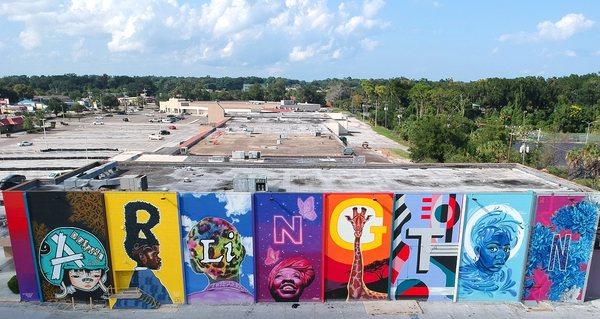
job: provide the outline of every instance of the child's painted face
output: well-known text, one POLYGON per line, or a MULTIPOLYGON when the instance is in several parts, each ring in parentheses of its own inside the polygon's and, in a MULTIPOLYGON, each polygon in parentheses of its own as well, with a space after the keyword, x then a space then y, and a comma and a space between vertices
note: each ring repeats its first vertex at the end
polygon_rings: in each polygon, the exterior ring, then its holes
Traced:
POLYGON ((490 272, 499 272, 505 264, 509 257, 511 248, 510 243, 510 239, 507 234, 503 232, 500 232, 493 235, 488 241, 484 242, 482 247, 478 247, 479 257, 478 264, 486 270, 490 272))
POLYGON ((102 270, 86 270, 82 269, 80 270, 69 270, 68 274, 71 285, 78 290, 85 291, 94 291, 101 279, 102 275, 102 270))

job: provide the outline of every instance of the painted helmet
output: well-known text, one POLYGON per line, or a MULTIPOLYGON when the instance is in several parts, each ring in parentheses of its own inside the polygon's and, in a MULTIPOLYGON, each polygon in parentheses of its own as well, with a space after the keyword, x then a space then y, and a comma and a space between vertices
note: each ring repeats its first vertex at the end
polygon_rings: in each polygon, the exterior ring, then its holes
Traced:
POLYGON ((78 269, 93 270, 97 270, 101 269, 108 270, 108 258, 106 250, 98 238, 89 232, 78 228, 70 227, 61 227, 53 230, 47 234, 41 243, 39 250, 39 260, 40 268, 45 279, 54 285, 59 286, 63 280, 64 270, 78 269))

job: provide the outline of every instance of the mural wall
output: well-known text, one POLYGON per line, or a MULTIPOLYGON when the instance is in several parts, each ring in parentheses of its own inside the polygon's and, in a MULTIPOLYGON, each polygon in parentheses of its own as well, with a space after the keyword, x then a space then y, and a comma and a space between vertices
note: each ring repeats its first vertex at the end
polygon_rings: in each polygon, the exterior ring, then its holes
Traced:
POLYGON ((441 300, 453 300, 455 285, 455 278, 458 260, 461 208, 463 196, 456 194, 395 194, 392 245, 390 298, 395 299, 441 300))
POLYGON ((105 197, 115 289, 118 293, 127 288, 138 288, 142 297, 134 299, 124 298, 110 300, 110 306, 116 308, 156 308, 162 304, 184 303, 183 275, 181 257, 180 232, 177 198, 176 193, 133 192, 106 192, 105 197))
POLYGON ((391 237, 390 229, 393 205, 393 194, 389 193, 337 194, 325 194, 325 203, 324 214, 326 234, 325 243, 325 299, 363 300, 380 299, 388 299, 389 279, 389 264, 391 237))
POLYGON ((109 270, 110 264, 107 228, 103 195, 96 192, 28 192, 27 196, 29 213, 34 245, 34 250, 39 272, 39 278, 43 301, 56 301, 73 298, 79 301, 89 302, 90 299, 98 301, 107 300, 109 292, 107 287, 111 286, 112 282, 109 270))
POLYGON ((256 232, 255 231, 257 266, 257 301, 318 301, 323 300, 322 251, 323 251, 322 194, 264 193, 254 195, 254 205, 256 232))
POLYGON ((35 260, 33 253, 32 240, 29 224, 29 219, 27 209, 27 205, 24 192, 20 191, 3 192, 3 200, 5 204, 5 208, 13 255, 14 266, 16 270, 17 279, 19 286, 19 292, 22 301, 39 301, 40 297, 35 260))
POLYGON ((254 265, 252 195, 248 193, 180 193, 179 197, 180 205, 182 233, 181 237, 183 244, 187 299, 188 303, 227 304, 253 303, 255 299, 254 278, 254 265))
POLYGON ((532 193, 431 194, 351 193, 261 193, 79 192, 9 191, 3 193, 15 264, 22 300, 60 301, 74 299, 80 301, 108 301, 111 308, 154 308, 173 303, 240 304, 258 301, 320 301, 324 299, 360 300, 387 299, 491 301, 546 300, 559 301, 582 301, 589 296, 600 296, 600 288, 599 251, 592 257, 600 211, 600 197, 596 194, 539 195, 532 193))
POLYGON ((599 208, 596 203, 591 202, 584 195, 578 196, 538 196, 535 220, 530 244, 524 288, 524 300, 578 301, 583 300, 586 277, 593 247, 599 208))
POLYGON ((466 200, 465 217, 463 222, 462 247, 458 284, 458 300, 516 301, 520 300, 526 257, 532 207, 534 198, 533 193, 525 194, 497 193, 499 194, 476 194, 468 195, 466 200))

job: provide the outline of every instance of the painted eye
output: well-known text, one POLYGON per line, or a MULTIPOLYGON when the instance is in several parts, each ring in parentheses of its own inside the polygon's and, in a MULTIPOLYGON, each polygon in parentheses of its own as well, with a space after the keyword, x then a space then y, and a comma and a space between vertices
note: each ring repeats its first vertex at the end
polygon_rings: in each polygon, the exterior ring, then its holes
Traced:
POLYGON ((508 253, 509 251, 510 253, 510 248, 508 247, 504 247, 504 252, 508 253))
POLYGON ((233 239, 234 237, 234 233, 233 232, 229 232, 227 236, 228 236, 229 239, 233 239))
POLYGON ((497 252, 498 250, 498 248, 496 247, 492 247, 488 249, 492 252, 497 252))

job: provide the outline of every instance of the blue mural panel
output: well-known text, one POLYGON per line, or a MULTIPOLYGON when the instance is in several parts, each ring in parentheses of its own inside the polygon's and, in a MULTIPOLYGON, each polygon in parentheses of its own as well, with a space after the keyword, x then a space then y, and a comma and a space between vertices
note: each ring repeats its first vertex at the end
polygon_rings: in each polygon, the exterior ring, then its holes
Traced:
POLYGON ((508 193, 472 194, 467 196, 462 242, 458 284, 458 300, 505 301, 519 301, 523 284, 524 268, 526 259, 530 224, 534 199, 533 193, 512 194, 508 193))
POLYGON ((456 194, 395 194, 393 230, 392 241, 392 257, 390 261, 391 276, 390 297, 397 300, 402 299, 435 300, 452 300, 454 296, 456 271, 458 260, 461 207, 464 195, 456 194))
POLYGON ((223 304, 232 304, 253 303, 255 298, 254 276, 252 195, 248 193, 179 193, 179 204, 181 217, 185 278, 186 297, 188 303, 223 304))

